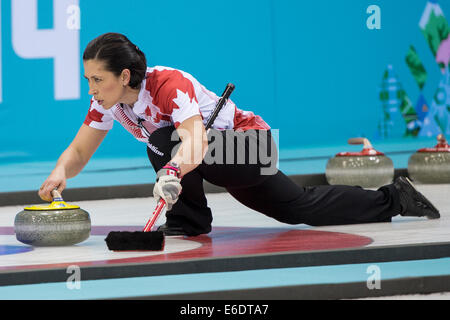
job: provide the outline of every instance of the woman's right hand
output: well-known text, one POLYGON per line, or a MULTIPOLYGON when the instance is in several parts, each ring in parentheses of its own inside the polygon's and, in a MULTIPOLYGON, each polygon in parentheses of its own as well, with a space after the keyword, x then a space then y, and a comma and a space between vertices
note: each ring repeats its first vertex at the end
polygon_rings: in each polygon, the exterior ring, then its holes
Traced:
POLYGON ((56 167, 49 176, 44 182, 41 186, 38 193, 41 199, 45 201, 51 202, 54 200, 50 192, 56 189, 61 193, 65 189, 66 185, 66 176, 64 168, 60 168, 56 167))

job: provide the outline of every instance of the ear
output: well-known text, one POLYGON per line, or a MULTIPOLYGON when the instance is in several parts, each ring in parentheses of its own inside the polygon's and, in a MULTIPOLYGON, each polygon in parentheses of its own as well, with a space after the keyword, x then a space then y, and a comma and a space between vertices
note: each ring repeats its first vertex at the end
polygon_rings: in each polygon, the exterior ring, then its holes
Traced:
POLYGON ((131 79, 131 73, 129 69, 123 69, 121 74, 120 79, 121 80, 124 87, 128 85, 131 79))

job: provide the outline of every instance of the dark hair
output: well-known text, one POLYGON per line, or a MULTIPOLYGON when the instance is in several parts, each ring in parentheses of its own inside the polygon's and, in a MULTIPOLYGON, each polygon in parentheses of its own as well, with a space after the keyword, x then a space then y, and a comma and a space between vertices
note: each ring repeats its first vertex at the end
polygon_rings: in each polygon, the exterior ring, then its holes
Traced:
POLYGON ((121 72, 125 69, 129 69, 131 74, 129 86, 135 89, 140 88, 140 84, 146 76, 147 64, 145 54, 124 35, 117 33, 105 33, 90 41, 83 53, 83 60, 89 60, 93 59, 103 61, 107 70, 114 73, 116 76, 120 76, 121 72))

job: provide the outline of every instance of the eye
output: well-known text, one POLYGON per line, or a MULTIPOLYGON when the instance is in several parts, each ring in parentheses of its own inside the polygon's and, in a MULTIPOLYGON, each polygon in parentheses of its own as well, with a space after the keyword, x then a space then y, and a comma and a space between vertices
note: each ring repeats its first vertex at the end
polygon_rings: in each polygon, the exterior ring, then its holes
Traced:
POLYGON ((94 78, 94 81, 97 83, 101 81, 102 81, 102 80, 98 78, 94 78))

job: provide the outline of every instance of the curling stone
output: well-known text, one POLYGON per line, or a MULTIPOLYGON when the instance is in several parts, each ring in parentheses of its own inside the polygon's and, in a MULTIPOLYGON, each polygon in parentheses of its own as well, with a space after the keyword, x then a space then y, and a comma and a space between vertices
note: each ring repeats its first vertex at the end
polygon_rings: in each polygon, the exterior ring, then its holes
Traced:
POLYGON ((329 184, 334 185, 343 185, 360 186, 364 188, 377 188, 387 184, 392 183, 394 175, 394 169, 392 160, 380 152, 374 149, 368 139, 364 138, 352 138, 348 140, 348 144, 363 144, 363 150, 359 152, 341 152, 337 154, 332 158, 328 160, 326 168, 326 177, 329 184))
POLYGON ((417 183, 428 184, 450 183, 450 146, 447 142, 443 134, 439 134, 437 138, 438 144, 431 148, 424 148, 420 149, 415 153, 411 155, 408 161, 408 173, 411 179, 417 183))
POLYGON ((89 214, 78 206, 66 204, 57 190, 52 191, 53 202, 49 205, 39 205, 27 207, 16 215, 14 223, 15 232, 17 240, 28 245, 39 246, 67 246, 79 243, 87 239, 90 235, 91 227, 91 223, 89 214))

